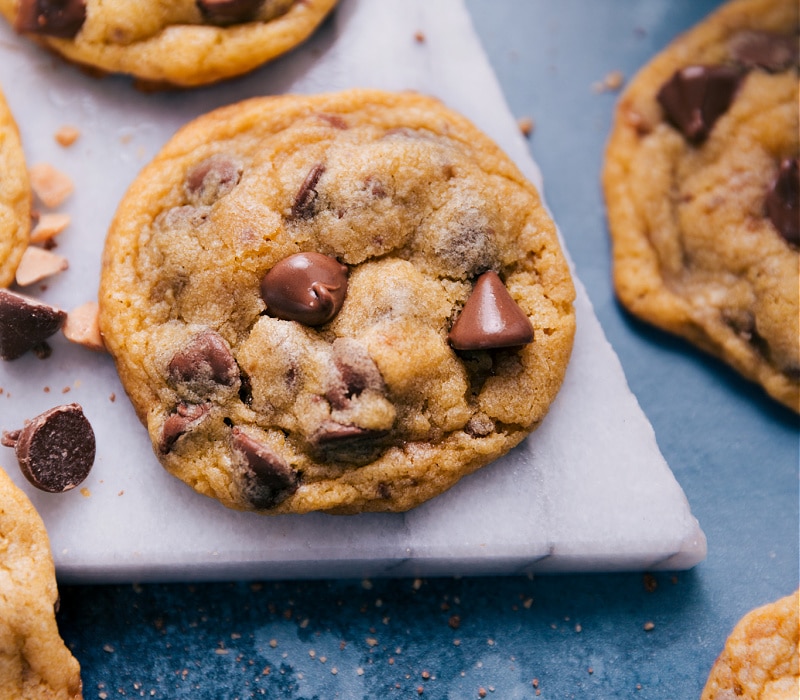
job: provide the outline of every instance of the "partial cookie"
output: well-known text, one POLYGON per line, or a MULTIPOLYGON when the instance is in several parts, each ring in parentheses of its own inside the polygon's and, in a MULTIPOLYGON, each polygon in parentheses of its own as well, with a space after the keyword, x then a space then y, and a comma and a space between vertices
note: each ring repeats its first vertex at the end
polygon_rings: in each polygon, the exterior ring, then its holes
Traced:
POLYGON ((619 101, 607 150, 603 177, 613 249, 614 281, 619 299, 632 313, 666 330, 682 336, 725 361, 750 380, 760 383, 772 397, 800 412, 800 307, 798 300, 800 225, 800 187, 798 183, 798 32, 800 28, 800 7, 795 0, 739 0, 727 4, 677 40, 636 75, 619 101))
POLYGON ((16 269, 28 243, 30 232, 32 197, 24 155, 17 126, 0 90, 0 287, 6 287, 13 282, 16 269))
POLYGON ((701 700, 796 700, 800 695, 799 644, 798 622, 800 615, 798 604, 799 591, 787 597, 754 610, 744 616, 736 626, 727 640, 723 651, 714 664, 702 693, 701 700))
POLYGON ((0 697, 4 700, 37 700, 43 698, 58 700, 76 700, 82 697, 79 664, 64 644, 59 634, 54 611, 58 598, 54 567, 48 537, 42 520, 25 494, 15 485, 4 471, 0 468, 0 697))
POLYGON ((574 337, 573 284, 553 226, 534 189, 505 154, 473 125, 437 101, 420 95, 355 90, 329 95, 256 98, 209 113, 183 128, 134 182, 120 206, 108 233, 100 291, 100 326, 123 383, 162 463, 174 475, 229 507, 270 513, 404 511, 444 491, 464 476, 507 452, 542 421, 562 382, 574 337))
POLYGON ((134 76, 148 83, 162 83, 188 87, 211 83, 246 73, 290 50, 309 37, 335 5, 337 0, 175 0, 168 2, 152 0, 0 0, 0 11, 16 30, 74 62, 108 73, 122 73, 134 76))

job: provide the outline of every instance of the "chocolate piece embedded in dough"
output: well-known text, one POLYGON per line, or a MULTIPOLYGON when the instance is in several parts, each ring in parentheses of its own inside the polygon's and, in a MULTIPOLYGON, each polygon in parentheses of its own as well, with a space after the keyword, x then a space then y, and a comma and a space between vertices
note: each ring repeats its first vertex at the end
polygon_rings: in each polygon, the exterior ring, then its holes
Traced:
POLYGON ((292 255, 276 264, 264 277, 261 283, 261 295, 267 306, 267 314, 286 320, 292 320, 311 326, 321 325, 331 320, 341 309, 347 289, 348 269, 333 257, 314 252, 309 252, 292 255))
POLYGON ((17 32, 39 34, 60 38, 74 38, 81 29, 86 19, 86 6, 84 0, 22 0, 19 6, 18 12, 14 26, 17 32))

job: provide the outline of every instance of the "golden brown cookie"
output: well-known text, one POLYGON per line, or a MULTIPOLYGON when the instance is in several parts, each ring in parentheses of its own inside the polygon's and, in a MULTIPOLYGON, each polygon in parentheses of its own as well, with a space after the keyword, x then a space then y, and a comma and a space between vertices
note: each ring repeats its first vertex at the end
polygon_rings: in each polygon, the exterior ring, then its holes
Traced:
POLYGON ((48 537, 42 520, 27 497, 0 467, 0 700, 79 700, 82 696, 79 664, 64 644, 59 634, 54 611, 58 598, 54 567, 48 537))
POLYGON ((798 605, 799 591, 786 597, 754 610, 744 616, 736 626, 727 640, 723 651, 714 664, 702 694, 701 700, 796 700, 800 695, 800 672, 798 668, 798 620, 800 616, 798 605))
POLYGON ((603 177, 613 249, 614 281, 619 300, 636 316, 683 337, 724 360, 749 379, 760 383, 772 397, 800 412, 800 362, 798 284, 798 246, 800 242, 800 197, 798 185, 798 39, 800 7, 795 0, 736 0, 725 5, 665 49, 635 76, 619 101, 607 149, 603 177))
POLYGON ((17 125, 0 90, 0 287, 6 287, 12 283, 17 266, 27 246, 30 234, 31 208, 31 192, 24 154, 17 125))
POLYGON ((161 83, 188 87, 211 83, 246 73, 290 50, 308 38, 336 4, 336 0, 175 0, 168 2, 151 0, 0 0, 0 11, 18 32, 61 54, 70 61, 107 73, 122 73, 134 76, 147 83, 161 83))
POLYGON ((162 463, 174 475, 229 507, 266 513, 404 511, 442 492, 467 474, 507 452, 542 421, 562 382, 574 335, 573 285, 554 227, 535 190, 503 152, 469 122, 434 99, 410 93, 353 90, 335 94, 257 98, 214 111, 185 126, 140 175, 123 199, 108 234, 99 296, 101 329, 124 385, 162 463))

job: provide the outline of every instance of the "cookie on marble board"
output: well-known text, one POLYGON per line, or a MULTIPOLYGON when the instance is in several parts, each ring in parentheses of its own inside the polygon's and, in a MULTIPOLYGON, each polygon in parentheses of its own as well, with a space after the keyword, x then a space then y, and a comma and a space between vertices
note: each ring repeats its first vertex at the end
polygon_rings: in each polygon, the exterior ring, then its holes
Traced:
POLYGON ((798 39, 800 7, 794 0, 736 0, 729 2, 672 43, 634 77, 618 102, 606 153, 603 179, 613 251, 614 284, 621 303, 637 317, 685 338, 723 360, 789 408, 800 412, 800 363, 798 283, 800 232, 800 186, 798 182, 798 39))
POLYGON ((298 46, 310 36, 336 5, 337 0, 177 0, 168 3, 155 0, 0 0, 0 11, 17 32, 60 54, 69 61, 103 73, 121 73, 133 76, 145 84, 190 87, 212 83, 247 73, 298 46))
POLYGON ((428 500, 514 447, 542 422, 564 378, 574 334, 573 283, 553 224, 533 187, 504 153, 472 124, 434 99, 413 93, 353 90, 331 94, 256 98, 216 110, 186 125, 142 172, 121 202, 106 239, 99 297, 101 330, 124 386, 165 468, 198 491, 232 508, 268 513, 404 511, 428 500))
POLYGON ((31 216, 32 198, 25 157, 17 125, 3 94, 0 89, 0 287, 7 287, 13 282, 16 269, 29 241, 31 216))
POLYGON ((798 665, 800 661, 798 621, 800 617, 798 602, 800 590, 781 599, 758 608, 746 614, 736 625, 727 640, 723 650, 713 665, 701 696, 701 700, 795 700, 800 694, 800 672, 798 665))
POLYGON ((0 699, 31 700, 48 697, 54 700, 78 700, 83 696, 79 664, 64 643, 59 633, 55 616, 58 594, 53 561, 48 537, 43 521, 28 498, 0 467, 0 699))

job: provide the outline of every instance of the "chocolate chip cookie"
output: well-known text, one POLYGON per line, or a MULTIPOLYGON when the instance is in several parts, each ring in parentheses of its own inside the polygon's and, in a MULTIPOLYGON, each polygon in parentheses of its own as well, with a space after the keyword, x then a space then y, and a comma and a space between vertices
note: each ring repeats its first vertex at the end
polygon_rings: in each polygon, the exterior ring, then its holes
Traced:
POLYGON ((603 178, 613 250, 614 280, 619 300, 636 316, 683 337, 724 360, 750 380, 760 383, 773 398, 800 412, 800 362, 798 286, 800 231, 800 186, 798 182, 798 37, 800 8, 795 0, 736 0, 725 5, 675 41, 638 73, 619 100, 606 155, 603 178))
POLYGON ((13 282, 16 269, 27 245, 30 233, 31 209, 32 194, 28 178, 25 158, 17 125, 0 90, 0 287, 6 287, 13 282))
POLYGON ((734 698, 744 700, 795 700, 800 692, 800 678, 798 645, 800 641, 798 598, 800 592, 796 592, 784 598, 751 611, 739 621, 726 642, 725 647, 713 666, 701 696, 701 700, 726 700, 734 698))
POLYGON ((57 52, 70 61, 106 73, 122 73, 134 76, 146 83, 162 83, 187 87, 211 83, 246 73, 288 51, 308 38, 336 4, 336 0, 175 0, 168 2, 151 0, 0 0, 0 11, 18 32, 57 52))
POLYGON ((28 498, 0 467, 0 697, 18 700, 45 698, 64 700, 79 700, 82 696, 79 664, 64 644, 59 634, 54 610, 58 597, 54 567, 45 526, 28 498))
POLYGON ((99 298, 101 329, 124 385, 164 467, 194 488, 230 507, 266 513, 404 511, 436 495, 515 446, 542 421, 562 382, 574 338, 573 285, 554 227, 535 190, 503 152, 469 122, 434 99, 411 93, 353 90, 335 94, 257 98, 216 110, 183 127, 136 179, 121 203, 107 236, 99 298))

